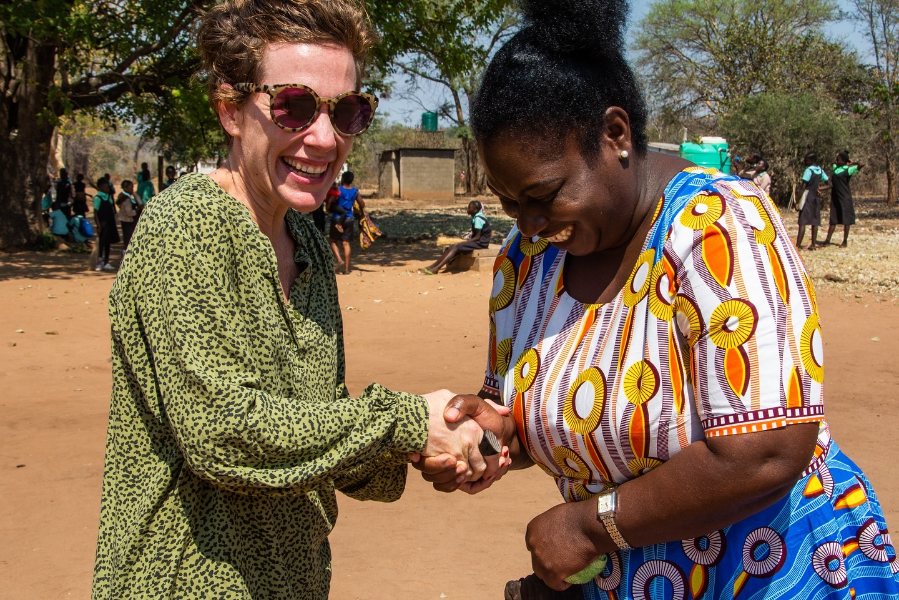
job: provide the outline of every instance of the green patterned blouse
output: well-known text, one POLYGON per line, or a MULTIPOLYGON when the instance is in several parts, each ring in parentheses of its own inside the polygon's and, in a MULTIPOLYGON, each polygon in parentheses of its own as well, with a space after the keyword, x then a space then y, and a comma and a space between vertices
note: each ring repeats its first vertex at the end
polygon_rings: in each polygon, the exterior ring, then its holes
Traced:
POLYGON ((135 598, 322 599, 328 596, 330 570, 329 534, 337 516, 335 488, 354 498, 393 501, 402 495, 406 474, 406 453, 423 450, 427 437, 427 403, 422 397, 370 386, 359 399, 350 398, 345 386, 342 325, 330 250, 311 222, 292 210, 286 216, 301 272, 285 303, 272 244, 253 223, 248 209, 205 175, 188 175, 159 195, 145 210, 108 300, 112 329, 113 377, 93 599, 126 600, 135 598))

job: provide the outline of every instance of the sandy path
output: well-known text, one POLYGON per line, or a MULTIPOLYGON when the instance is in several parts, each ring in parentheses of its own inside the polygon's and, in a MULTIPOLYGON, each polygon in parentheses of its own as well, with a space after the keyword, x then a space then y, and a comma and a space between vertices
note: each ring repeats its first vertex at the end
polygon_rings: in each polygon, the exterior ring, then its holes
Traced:
MULTIPOLYGON (((0 385, 2 389, 0 431, 0 495, 5 509, 0 515, 0 599, 88 598, 96 535, 110 381, 108 324, 105 301, 112 275, 81 271, 83 257, 26 255, 0 257, 0 385)), ((341 515, 331 539, 334 556, 333 599, 500 598, 504 581, 529 573, 529 556, 522 541, 527 521, 560 500, 550 479, 537 469, 515 473, 478 497, 439 494, 412 475, 405 496, 395 504, 360 503, 340 497, 341 515)), ((372 380, 402 390, 425 392, 442 386, 462 392, 479 389, 483 365, 489 275, 472 273, 426 277, 413 272, 433 251, 416 245, 385 248, 360 262, 359 272, 339 279, 346 323, 350 391, 356 393, 372 380)), ((820 298, 827 352, 828 416, 836 439, 872 480, 894 528, 899 521, 899 484, 889 447, 899 430, 899 372, 893 363, 899 352, 899 306, 875 296, 847 300, 825 295, 820 298)))

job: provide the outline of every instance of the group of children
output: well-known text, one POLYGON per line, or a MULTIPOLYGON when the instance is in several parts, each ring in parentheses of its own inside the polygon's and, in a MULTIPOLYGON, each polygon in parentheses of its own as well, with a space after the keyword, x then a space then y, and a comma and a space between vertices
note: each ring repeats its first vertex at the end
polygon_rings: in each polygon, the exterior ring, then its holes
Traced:
POLYGON ((811 227, 811 241, 806 250, 813 251, 825 245, 829 245, 837 225, 843 225, 843 238, 840 248, 846 248, 848 244, 848 237, 850 226, 856 223, 853 200, 850 187, 850 179, 864 166, 851 160, 848 151, 839 152, 833 165, 830 178, 817 163, 817 156, 815 152, 808 152, 803 159, 806 167, 802 177, 803 186, 796 204, 799 215, 799 228, 796 244, 797 248, 801 248, 807 225, 811 227), (832 189, 828 234, 824 243, 818 241, 817 235, 821 220, 821 204, 819 192, 832 189))
MULTIPOLYGON (((96 271, 111 271, 116 269, 109 262, 111 245, 120 241, 117 224, 121 224, 124 256, 142 211, 147 203, 156 193, 147 163, 143 163, 137 177, 137 189, 132 181, 126 180, 121 183, 121 191, 117 194, 108 172, 96 182, 97 193, 92 196, 87 193, 83 174, 77 174, 75 183, 71 182, 65 169, 60 169, 60 176, 55 182, 51 180, 42 202, 42 208, 48 226, 52 234, 62 241, 90 249, 92 240, 98 239, 96 271), (88 210, 88 196, 93 199, 93 212, 96 229, 86 217, 88 210)), ((165 188, 176 180, 174 167, 169 167, 166 172, 167 178, 165 188)))
MULTIPOLYGON (((816 152, 810 151, 804 157, 804 169, 794 206, 798 213, 798 233, 796 243, 797 248, 801 248, 807 227, 811 227, 811 241, 806 250, 812 251, 831 243, 831 239, 838 225, 843 225, 843 238, 840 248, 847 248, 850 226, 856 223, 853 199, 850 187, 850 179, 864 166, 851 160, 848 151, 839 152, 833 164, 830 177, 819 164, 816 152), (832 190, 828 233, 825 242, 819 242, 817 238, 818 229, 821 223, 821 206, 820 192, 832 190)), ((751 180, 763 190, 766 194, 770 194, 771 182, 767 162, 757 153, 752 155, 748 165, 739 172, 739 176, 751 180)))

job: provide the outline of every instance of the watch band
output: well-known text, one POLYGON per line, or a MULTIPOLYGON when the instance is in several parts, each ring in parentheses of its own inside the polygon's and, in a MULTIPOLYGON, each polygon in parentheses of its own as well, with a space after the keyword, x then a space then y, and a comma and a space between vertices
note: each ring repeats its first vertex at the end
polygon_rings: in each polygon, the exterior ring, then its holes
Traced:
POLYGON ((499 454, 502 448, 502 445, 492 431, 488 430, 484 430, 478 448, 483 458, 499 454))
POLYGON ((631 550, 632 548, 627 542, 619 530, 615 521, 615 517, 617 513, 618 496, 616 490, 612 490, 598 495, 597 504, 597 515, 608 533, 620 550, 631 550))

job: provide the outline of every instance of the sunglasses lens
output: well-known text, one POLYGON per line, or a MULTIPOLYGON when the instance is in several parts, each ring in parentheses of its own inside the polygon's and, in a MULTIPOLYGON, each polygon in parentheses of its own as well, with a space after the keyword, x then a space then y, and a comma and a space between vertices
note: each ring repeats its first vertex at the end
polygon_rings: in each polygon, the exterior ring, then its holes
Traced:
POLYGON ((346 135, 355 135, 360 133, 365 130, 371 119, 374 109, 370 101, 366 98, 357 94, 350 94, 340 99, 336 104, 333 113, 333 125, 337 130, 346 135))
POLYGON ((307 91, 300 88, 287 88, 278 93, 273 102, 273 112, 275 120, 284 127, 291 128, 301 128, 307 126, 315 116, 316 110, 316 99, 307 91))

